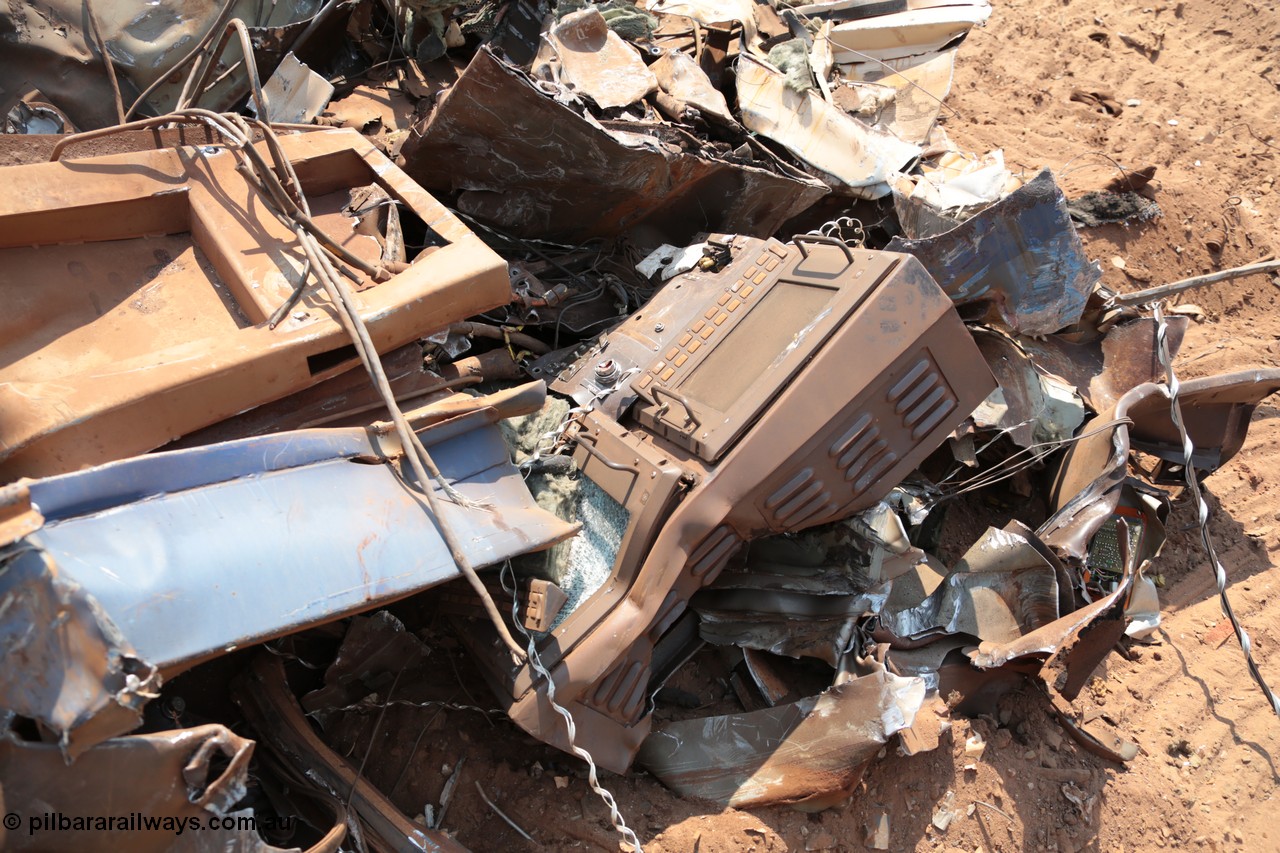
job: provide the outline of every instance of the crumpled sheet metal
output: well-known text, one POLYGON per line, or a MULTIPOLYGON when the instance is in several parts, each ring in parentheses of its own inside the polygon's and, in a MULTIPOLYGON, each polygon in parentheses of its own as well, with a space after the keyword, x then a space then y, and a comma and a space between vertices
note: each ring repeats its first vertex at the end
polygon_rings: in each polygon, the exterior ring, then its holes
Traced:
POLYGON ((768 63, 745 53, 737 65, 737 99, 743 123, 747 128, 775 141, 817 171, 835 192, 871 199, 882 198, 890 193, 889 178, 918 157, 922 149, 881 130, 863 124, 812 91, 796 92, 785 85, 783 73, 768 63))
POLYGON ((1128 621, 1127 608, 1135 573, 1127 571, 1111 593, 1009 644, 984 643, 977 649, 968 652, 973 665, 981 670, 1015 667, 1020 663, 1044 660, 1037 677, 1051 699, 1052 709, 1075 740, 1088 750, 1106 759, 1120 763, 1131 760, 1139 753, 1136 746, 1101 729, 1087 730, 1081 727, 1071 705, 1097 668, 1125 634, 1128 621))
MULTIPOLYGON (((588 6, 562 18, 543 35, 544 43, 551 48, 554 62, 550 63, 550 73, 573 92, 589 97, 602 109, 625 107, 638 101, 658 89, 658 81, 635 49, 612 30, 596 7, 588 6)), ((539 71, 535 62, 535 74, 539 71)))
POLYGON ((855 642, 859 625, 866 616, 879 612, 886 598, 886 590, 862 569, 845 564, 854 529, 873 535, 874 528, 862 520, 880 521, 884 516, 897 519, 883 502, 849 520, 795 534, 758 540, 746 553, 744 566, 732 566, 692 598, 690 606, 699 616, 699 634, 704 641, 721 646, 736 646, 793 658, 812 657, 836 667, 855 642))
MULTIPOLYGON (((1056 511, 1037 531, 1042 540, 1063 558, 1084 561, 1090 541, 1119 505, 1124 487, 1138 482, 1128 477, 1128 457, 1133 442, 1141 442, 1148 452, 1173 445, 1181 461, 1181 440, 1172 424, 1165 385, 1146 382, 1129 390, 1110 408, 1084 424, 1080 439, 1069 447, 1054 478, 1048 500, 1056 511), (1133 417, 1132 427, 1125 419, 1133 417)), ((1231 458, 1246 439, 1250 412, 1262 399, 1280 389, 1280 369, 1259 369, 1193 380, 1183 384, 1183 410, 1197 466, 1211 472, 1231 458)))
MULTIPOLYGON (((11 734, 0 737, 0 766, 5 810, 24 818, 19 827, 0 832, 0 846, 7 850, 73 849, 179 853, 269 853, 276 850, 249 828, 211 828, 205 823, 216 816, 251 817, 252 811, 229 811, 245 795, 255 743, 216 723, 190 728, 110 739, 97 745, 68 766, 55 746, 20 741, 11 734), (113 820, 115 825, 80 829, 55 827, 37 830, 31 823, 48 815, 113 820)), ((340 821, 308 853, 330 853, 337 850, 346 830, 340 821)))
MULTIPOLYGON (((1076 341, 1057 335, 1017 338, 1018 346, 1029 354, 1038 366, 1072 384, 1084 400, 1097 412, 1106 412, 1126 393, 1138 385, 1164 380, 1164 370, 1159 362, 1156 337, 1157 325, 1153 318, 1142 318, 1112 326, 1104 335, 1076 341)), ((1167 329, 1166 338, 1172 358, 1179 352, 1190 318, 1183 316, 1171 316, 1166 319, 1167 329)))
MULTIPOLYGON (((221 0, 118 0, 88 4, 78 0, 39 0, 9 4, 0 16, 0 66, 7 72, 0 80, 0 107, 10 98, 37 88, 83 131, 109 126, 118 121, 104 64, 90 29, 86 10, 91 7, 118 76, 125 107, 143 90, 167 73, 212 26, 224 4, 221 0)), ((295 39, 307 28, 313 16, 324 5, 323 0, 293 0, 287 3, 260 3, 255 0, 235 0, 231 16, 244 20, 255 44, 255 54, 264 83, 295 39)), ((248 78, 242 66, 217 84, 200 100, 200 106, 220 111, 229 108, 248 92, 248 78)), ((147 106, 158 115, 171 110, 186 78, 185 67, 152 96, 147 106)), ((233 38, 222 55, 221 71, 242 60, 239 40, 233 38)), ((332 22, 337 27, 342 21, 335 16, 332 22)))
POLYGON ((920 175, 901 176, 895 180, 895 211, 902 227, 904 238, 917 239, 936 236, 953 228, 970 215, 993 203, 1023 184, 1006 168, 1002 149, 995 149, 984 155, 948 151, 935 161, 922 165, 920 175))
MULTIPOLYGON (((611 130, 544 93, 523 73, 501 61, 487 48, 480 48, 457 83, 445 94, 428 120, 413 133, 402 150, 405 171, 428 188, 458 192, 457 209, 515 235, 576 242, 645 227, 666 242, 682 245, 700 231, 767 235, 828 193, 824 184, 772 161, 777 171, 722 161, 681 150, 676 143, 694 141, 667 127, 631 123, 611 130)), ((762 163, 768 156, 755 149, 762 163)))
MULTIPOLYGON (((33 683, 66 684, 72 677, 85 685, 78 693, 56 688, 25 700, 24 713, 44 719, 81 722, 113 696, 126 705, 142 704, 151 666, 168 673, 231 650, 365 610, 461 576, 424 502, 397 474, 396 447, 362 429, 294 432, 136 458, 30 483, 32 499, 44 510, 46 526, 15 546, 26 572, 5 571, 9 652, 19 642, 48 653, 0 671, 0 707, 16 710, 33 683), (122 694, 131 673, 142 683, 122 694)), ((484 506, 465 508, 441 497, 442 510, 470 562, 478 568, 551 546, 577 529, 536 507, 486 411, 421 432, 443 474, 460 493, 484 506)))
POLYGON ((714 86, 704 70, 688 55, 677 50, 668 50, 648 68, 655 76, 661 90, 680 103, 695 108, 705 115, 710 115, 726 123, 735 123, 724 95, 714 86))
POLYGON ((949 231, 931 238, 909 241, 895 236, 885 249, 915 254, 943 289, 959 305, 988 303, 988 316, 1025 335, 1047 335, 1078 322, 1091 292, 1101 277, 1101 267, 1087 258, 1065 206, 1065 198, 1048 170, 1043 170, 1024 186, 949 231))
MULTIPOLYGON (((860 112, 864 112, 862 93, 868 93, 880 109, 874 110, 876 126, 907 142, 925 146, 942 110, 953 81, 956 49, 952 48, 936 54, 891 61, 868 61, 839 66, 840 82, 833 95, 844 95, 843 88, 853 87, 849 94, 857 98, 860 112)), ((864 111, 871 112, 873 107, 868 103, 864 111)))
MULTIPOLYGON (((1086 632, 1092 623, 1108 614, 1123 613, 1123 603, 1131 583, 1132 575, 1128 573, 1111 593, 1009 642, 985 642, 968 652, 972 664, 981 669, 997 668, 1021 658, 1035 658, 1047 660, 1068 650, 1076 638, 1086 632)), ((1107 647, 1108 652, 1119 639, 1118 635, 1107 647)))
MULTIPOLYGON (((830 37, 835 61, 842 64, 862 62, 872 59, 890 61, 929 54, 940 51, 954 43, 976 25, 983 25, 992 13, 991 4, 986 0, 973 0, 973 2, 945 2, 911 3, 908 10, 836 23, 832 28, 830 37)), ((804 14, 812 14, 821 9, 821 3, 799 7, 805 10, 804 14)), ((838 19, 838 12, 832 17, 838 19)))
POLYGON ((743 808, 786 803, 817 811, 847 798, 861 779, 864 766, 895 733, 910 727, 925 698, 925 685, 922 679, 899 677, 881 669, 799 701, 757 711, 670 722, 656 729, 645 741, 636 759, 663 783, 681 795, 702 798, 728 807, 743 808))
POLYGON ((0 708, 36 720, 59 737, 58 747, 67 759, 74 758, 96 742, 131 731, 142 722, 141 708, 159 693, 160 674, 131 647, 93 597, 72 579, 62 575, 47 554, 25 542, 0 551, 0 652, 8 662, 0 676, 0 708))
POLYGON ((879 611, 885 599, 884 593, 876 591, 854 595, 823 595, 764 589, 711 589, 700 592, 690 604, 700 617, 699 632, 702 639, 716 645, 734 645, 794 658, 812 657, 836 666, 853 641, 857 623, 864 617, 879 611))
POLYGON ((999 386, 973 413, 974 422, 981 428, 990 428, 1004 430, 1016 444, 1025 448, 1042 443, 1070 439, 1083 421, 1086 413, 1083 401, 1072 385, 1040 369, 1017 340, 997 330, 975 330, 975 339, 999 386))
POLYGON ((989 528, 952 571, 922 600, 905 607, 892 594, 880 614, 880 628, 887 633, 885 640, 896 646, 907 648, 943 635, 966 634, 986 641, 1009 642, 1055 620, 1059 614, 1060 595, 1057 571, 1020 531, 989 528))
MULTIPOLYGON (((1232 458, 1243 446, 1253 411, 1261 400, 1280 390, 1280 368, 1258 368, 1250 370, 1182 382, 1179 398, 1187 431, 1195 447, 1192 459, 1198 471, 1212 473, 1232 458)), ((1130 439, 1134 447, 1157 456, 1166 462, 1181 465, 1184 458, 1181 437, 1170 416, 1168 400, 1162 396, 1145 396, 1128 406, 1128 415, 1135 422, 1130 428, 1130 439)))

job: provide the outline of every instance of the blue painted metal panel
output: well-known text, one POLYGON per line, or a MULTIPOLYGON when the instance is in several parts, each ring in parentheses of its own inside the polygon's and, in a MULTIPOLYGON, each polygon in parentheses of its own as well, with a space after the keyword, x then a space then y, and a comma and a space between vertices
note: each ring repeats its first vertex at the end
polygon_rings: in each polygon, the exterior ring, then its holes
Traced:
MULTIPOLYGON (((93 597, 141 658, 165 670, 386 603, 460 576, 423 499, 401 480, 397 462, 379 461, 379 450, 364 430, 300 431, 142 457, 31 483, 32 500, 46 517, 45 527, 27 540, 46 551, 62 575, 93 597)), ((462 508, 441 495, 442 511, 474 567, 493 565, 518 554, 544 548, 573 534, 573 527, 535 506, 495 426, 484 425, 437 443, 431 451, 446 478, 465 496, 485 506, 462 508)))

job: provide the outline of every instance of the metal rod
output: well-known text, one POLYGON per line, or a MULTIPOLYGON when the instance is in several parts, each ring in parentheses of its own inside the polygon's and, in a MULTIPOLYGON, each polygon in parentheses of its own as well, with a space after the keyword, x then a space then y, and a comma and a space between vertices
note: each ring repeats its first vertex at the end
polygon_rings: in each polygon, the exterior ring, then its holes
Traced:
POLYGON ((97 19, 89 0, 85 0, 85 9, 92 35, 102 58, 113 93, 118 124, 126 121, 121 92, 112 58, 108 52, 106 43, 101 33, 97 19))
POLYGON ((1145 304, 1201 286, 1255 274, 1280 271, 1280 260, 1269 260, 1199 276, 1126 294, 1118 295, 1113 298, 1112 303, 1118 306, 1129 306, 1145 304))
POLYGON ((488 798, 480 785, 479 781, 475 781, 475 786, 482 799, 490 808, 510 826, 524 838, 531 842, 535 841, 532 837, 503 812, 488 798))

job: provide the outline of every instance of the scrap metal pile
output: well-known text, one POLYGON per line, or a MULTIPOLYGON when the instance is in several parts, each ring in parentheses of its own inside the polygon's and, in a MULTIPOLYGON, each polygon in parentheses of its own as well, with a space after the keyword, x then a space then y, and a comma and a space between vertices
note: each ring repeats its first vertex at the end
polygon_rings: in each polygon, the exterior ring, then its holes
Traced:
MULTIPOLYGON (((421 821, 337 748, 396 702, 415 711, 460 702, 437 646, 465 649, 510 724, 585 761, 622 837, 640 847, 596 773, 642 767, 675 791, 734 807, 787 802, 812 811, 845 801, 883 745, 912 753, 937 747, 949 715, 988 712, 1004 692, 1033 683, 1080 744, 1118 763, 1136 754, 1122 733, 1078 722, 1070 703, 1116 643, 1152 633, 1160 614, 1150 568, 1163 543, 1170 484, 1213 472, 1241 448, 1253 406, 1280 387, 1280 370, 1258 370, 1184 383, 1171 401, 1172 361, 1187 323, 1108 292, 1083 251, 1070 206, 1051 174, 1013 175, 999 154, 957 151, 939 122, 958 46, 992 11, 984 0, 470 2, 307 0, 286 4, 46 0, 0 12, 2 155, 0 249, 0 619, 3 801, 11 813, 135 814, 160 818, 297 817, 287 833, 231 828, 164 837, 127 826, 83 828, 93 849, 459 849, 441 809, 421 821), (679 686, 692 659, 724 673, 712 717, 679 686), (946 561, 947 518, 998 521, 946 561)), ((1116 200, 1158 216, 1150 187, 1117 186, 1099 197, 1116 200)), ((392 727, 385 736, 416 745, 422 716, 392 727)), ((10 830, 3 842, 19 850, 40 838, 10 830)))

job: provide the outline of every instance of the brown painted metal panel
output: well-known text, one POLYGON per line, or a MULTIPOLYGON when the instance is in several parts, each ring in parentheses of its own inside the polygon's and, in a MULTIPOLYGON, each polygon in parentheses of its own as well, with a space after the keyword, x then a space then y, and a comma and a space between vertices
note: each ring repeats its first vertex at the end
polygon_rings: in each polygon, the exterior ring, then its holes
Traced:
MULTIPOLYGON (((303 267, 294 237, 235 169, 235 157, 223 148, 207 146, 122 154, 0 169, 0 185, 22 189, 0 196, 0 296, 8 307, 0 325, 0 480, 59 473, 145 451, 240 412, 302 390, 357 363, 336 313, 317 285, 309 285, 297 309, 273 331, 263 322, 291 293, 303 267)), ((322 226, 355 254, 376 262, 377 242, 354 232, 353 221, 335 212, 349 189, 376 183, 424 222, 437 246, 387 282, 365 282, 355 297, 377 348, 383 352, 510 300, 506 265, 457 219, 353 130, 337 130, 282 137, 281 144, 295 167, 322 226)))
MULTIPOLYGON (((583 474, 594 479, 600 465, 614 478, 627 469, 642 474, 646 465, 682 467, 689 489, 668 514, 655 514, 627 536, 653 543, 641 562, 631 562, 620 549, 612 577, 553 632, 539 652, 556 680, 557 700, 573 711, 580 743, 609 770, 624 771, 650 728, 648 699, 653 648, 684 610, 692 594, 715 579, 744 541, 777 532, 797 531, 850 515, 875 503, 940 443, 994 387, 994 380, 950 301, 914 258, 812 243, 804 249, 745 237, 732 240, 734 260, 716 273, 690 273, 672 280, 626 325, 615 330, 567 371, 570 379, 591 374, 603 351, 618 363, 618 385, 581 419, 578 434, 593 446, 583 474), (688 350, 695 338, 711 351, 723 345, 726 362, 714 368, 723 378, 732 376, 744 347, 726 346, 732 334, 701 335, 743 288, 739 259, 749 258, 752 288, 808 287, 819 277, 833 290, 818 307, 806 301, 792 326, 753 334, 747 342, 769 353, 763 368, 747 371, 754 381, 727 397, 718 383, 689 387, 667 370, 672 348, 688 350), (701 330, 673 320, 690 308, 705 321, 701 330), (675 398, 651 393, 659 383, 673 383, 675 398), (712 425, 725 431, 714 445, 708 441, 712 425), (807 273, 799 276, 788 258, 807 264, 807 273), (612 398, 615 393, 633 400, 620 408, 612 398)), ((491 669, 513 721, 547 742, 565 748, 563 725, 525 669, 516 669, 489 649, 481 626, 473 626, 469 642, 491 669)), ((778 313, 749 293, 740 311, 777 319, 778 313)))

